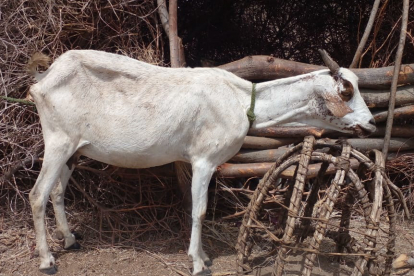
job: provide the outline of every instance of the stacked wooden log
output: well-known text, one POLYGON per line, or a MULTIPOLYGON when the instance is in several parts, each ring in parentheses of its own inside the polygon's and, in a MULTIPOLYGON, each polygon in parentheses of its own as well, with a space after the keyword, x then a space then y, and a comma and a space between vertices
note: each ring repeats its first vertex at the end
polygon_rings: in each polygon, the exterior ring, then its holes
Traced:
MULTIPOLYGON (((385 132, 385 124, 388 112, 388 106, 393 67, 384 67, 382 68, 360 69, 352 69, 359 78, 359 88, 364 99, 373 114, 377 124, 377 131, 368 138, 357 138, 356 136, 329 130, 312 127, 273 127, 257 130, 251 130, 246 138, 241 151, 228 162, 219 167, 218 174, 222 177, 260 177, 264 175, 276 159, 287 151, 289 145, 302 141, 305 136, 312 135, 318 138, 325 138, 327 143, 335 143, 338 138, 347 138, 349 143, 354 147, 362 151, 377 149, 381 150, 383 146, 383 139, 385 132)), ((414 80, 414 64, 402 65, 399 77, 399 86, 397 93, 392 134, 389 151, 389 159, 399 154, 414 152, 414 128, 410 119, 414 117, 414 85, 410 85, 414 80)), ((266 56, 251 56, 219 67, 248 80, 268 80, 298 75, 322 69, 325 67, 284 60, 266 56)), ((314 164, 315 174, 310 167, 309 177, 316 176, 318 165, 314 164)), ((285 171, 283 176, 288 178, 293 176, 293 169, 285 171)))

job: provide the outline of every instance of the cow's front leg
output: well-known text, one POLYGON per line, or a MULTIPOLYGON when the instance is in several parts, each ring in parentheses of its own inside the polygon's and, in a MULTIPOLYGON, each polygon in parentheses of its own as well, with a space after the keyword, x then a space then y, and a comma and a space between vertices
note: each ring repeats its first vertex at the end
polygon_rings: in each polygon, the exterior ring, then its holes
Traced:
POLYGON ((192 195, 192 228, 190 245, 188 253, 192 258, 193 262, 193 275, 208 275, 212 272, 207 268, 212 264, 202 247, 202 242, 201 238, 202 230, 202 224, 205 217, 208 197, 208 186, 216 167, 204 161, 200 161, 193 164, 193 174, 191 191, 192 195))

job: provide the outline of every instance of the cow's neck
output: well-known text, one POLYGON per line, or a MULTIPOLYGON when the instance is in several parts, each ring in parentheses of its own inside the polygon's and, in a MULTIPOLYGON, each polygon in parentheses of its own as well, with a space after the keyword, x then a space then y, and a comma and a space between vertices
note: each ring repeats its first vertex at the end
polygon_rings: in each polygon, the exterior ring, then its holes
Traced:
POLYGON ((295 77, 256 84, 256 96, 254 112, 256 118, 252 125, 252 128, 261 128, 294 122, 301 122, 301 119, 309 115, 310 112, 309 99, 313 83, 310 83, 309 80, 303 81, 300 79, 306 79, 306 76, 295 77))

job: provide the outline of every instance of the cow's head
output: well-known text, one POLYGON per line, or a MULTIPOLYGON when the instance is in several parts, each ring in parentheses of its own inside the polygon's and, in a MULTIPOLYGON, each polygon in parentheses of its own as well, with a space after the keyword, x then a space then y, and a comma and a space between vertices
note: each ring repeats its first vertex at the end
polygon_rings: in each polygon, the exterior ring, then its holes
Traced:
MULTIPOLYGON (((360 94, 358 86, 358 77, 352 71, 340 67, 324 50, 320 50, 323 59, 329 70, 325 73, 330 75, 330 78, 323 78, 319 83, 315 83, 317 87, 315 95, 318 99, 315 101, 320 103, 316 110, 317 116, 323 118, 324 123, 319 125, 325 128, 327 123, 329 128, 343 132, 354 133, 361 137, 367 136, 376 130, 374 118, 371 113, 360 94)), ((309 123, 314 125, 319 123, 311 119, 309 123)))

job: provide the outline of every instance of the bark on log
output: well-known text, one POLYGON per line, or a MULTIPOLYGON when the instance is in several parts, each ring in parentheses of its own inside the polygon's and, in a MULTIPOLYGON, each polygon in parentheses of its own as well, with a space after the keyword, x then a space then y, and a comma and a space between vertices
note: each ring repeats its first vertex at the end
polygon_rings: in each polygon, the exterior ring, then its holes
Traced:
MULTIPOLYGON (((414 105, 410 105, 408 106, 400 107, 395 109, 394 112, 394 120, 397 119, 411 118, 414 114, 414 105)), ((385 122, 387 118, 388 112, 389 111, 380 111, 378 112, 374 112, 373 115, 376 122, 376 123, 385 122)), ((393 126, 393 132, 395 127, 396 126, 393 126)))
POLYGON ((247 149, 254 149, 258 150, 263 149, 275 149, 283 146, 302 141, 302 139, 300 138, 280 138, 278 139, 262 137, 249 136, 245 136, 244 142, 242 148, 247 149))
MULTIPOLYGON (((269 56, 259 55, 261 56, 249 56, 233 62, 219 66, 219 67, 235 74, 242 78, 250 80, 270 80, 288 77, 311 72, 317 70, 326 69, 326 67, 280 59, 269 56)), ((364 88, 369 88, 378 89, 389 88, 391 84, 394 67, 389 67, 358 69, 351 69, 359 78, 359 87, 364 88)), ((401 65, 401 70, 399 76, 398 84, 408 84, 414 82, 414 64, 401 65)))
MULTIPOLYGON (((388 107, 389 103, 389 99, 390 93, 361 93, 361 95, 369 108, 388 107)), ((405 105, 414 104, 414 91, 411 87, 411 89, 402 89, 398 91, 396 97, 395 106, 401 106, 405 105)))
MULTIPOLYGON (((245 177, 243 178, 252 177, 263 177, 266 172, 270 169, 273 163, 260 163, 238 164, 232 164, 226 163, 218 167, 217 172, 217 176, 227 178, 245 177)), ((318 163, 309 165, 309 167, 306 178, 315 178, 318 174, 322 163, 318 163)), ((291 166, 284 171, 281 175, 282 178, 287 178, 292 179, 296 170, 296 166, 291 166)), ((351 158, 350 161, 351 168, 356 169, 360 163, 356 159, 351 158)), ((332 164, 327 168, 326 174, 332 174, 336 172, 335 168, 332 164)))

